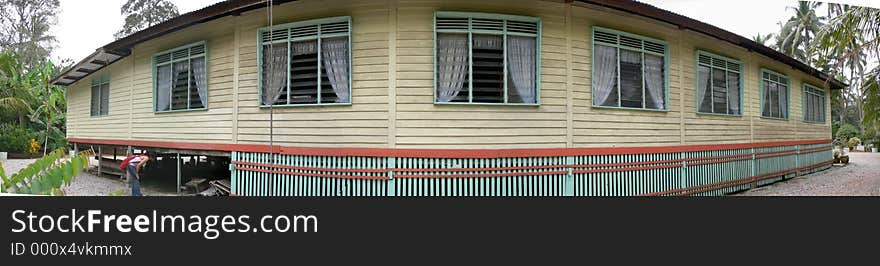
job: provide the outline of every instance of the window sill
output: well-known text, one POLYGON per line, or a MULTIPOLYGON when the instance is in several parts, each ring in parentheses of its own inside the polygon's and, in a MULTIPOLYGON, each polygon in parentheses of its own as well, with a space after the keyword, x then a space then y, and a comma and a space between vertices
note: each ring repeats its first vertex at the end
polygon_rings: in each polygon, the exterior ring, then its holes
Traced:
POLYGON ((762 119, 773 120, 782 121, 786 121, 790 120, 787 118, 783 118, 771 117, 763 116, 763 115, 759 117, 762 119))
POLYGON ((206 111, 209 109, 207 108, 202 108, 198 109, 190 109, 178 110, 160 111, 154 111, 155 114, 174 113, 191 112, 202 111, 206 111))
POLYGON ((481 103, 453 102, 434 102, 435 105, 439 105, 460 106, 509 106, 532 107, 539 107, 540 103, 531 104, 523 103, 481 103))
POLYGON ((713 116, 726 117, 737 118, 741 118, 744 116, 741 114, 728 114, 712 113, 700 112, 696 112, 697 115, 713 116))
POLYGON ((629 110, 636 111, 657 112, 662 112, 666 113, 671 112, 667 109, 650 109, 642 108, 622 107, 604 106, 596 105, 592 105, 592 108, 600 109, 619 110, 629 110))
POLYGON ((810 124, 824 125, 827 123, 824 121, 811 121, 803 120, 802 122, 810 124))
POLYGON ((319 104, 295 104, 273 105, 259 105, 259 108, 263 109, 274 108, 287 108, 308 107, 312 107, 333 106, 350 106, 353 104, 351 103, 323 103, 319 104))
POLYGON ((111 116, 108 114, 106 115, 90 115, 90 118, 105 118, 111 116))

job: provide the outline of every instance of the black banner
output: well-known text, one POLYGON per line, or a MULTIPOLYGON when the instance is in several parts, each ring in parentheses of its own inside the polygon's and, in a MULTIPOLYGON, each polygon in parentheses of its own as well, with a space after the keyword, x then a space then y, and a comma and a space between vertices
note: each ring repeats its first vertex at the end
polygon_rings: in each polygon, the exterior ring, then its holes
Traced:
MULTIPOLYGON (((495 262, 536 262, 545 263, 642 260, 653 261, 683 259, 692 256, 730 256, 792 250, 800 254, 819 245, 839 248, 863 241, 874 244, 880 235, 880 200, 872 198, 460 198, 224 198, 168 197, 139 198, 117 197, 0 197, 0 213, 5 221, 0 237, 4 246, 0 262, 60 262, 78 265, 91 262, 110 263, 136 262, 141 263, 260 264, 273 261, 331 264, 352 263, 415 264, 444 262, 466 264, 478 261, 495 262)), ((871 246, 855 246, 866 250, 871 246)))

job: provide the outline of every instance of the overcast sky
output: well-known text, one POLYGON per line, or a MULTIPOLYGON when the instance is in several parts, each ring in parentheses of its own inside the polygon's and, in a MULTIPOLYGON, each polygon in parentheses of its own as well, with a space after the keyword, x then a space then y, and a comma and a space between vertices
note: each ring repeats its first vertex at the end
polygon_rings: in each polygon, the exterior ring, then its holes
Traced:
MULTIPOLYGON (((748 38, 759 34, 774 33, 779 29, 778 23, 790 17, 792 11, 786 10, 786 6, 796 6, 798 1, 792 0, 640 0, 652 5, 714 25, 748 38)), ((98 48, 114 40, 113 34, 121 28, 124 19, 119 10, 126 0, 61 0, 61 10, 57 24, 52 31, 58 39, 57 47, 54 52, 54 58, 80 60, 92 53, 98 48)), ((221 1, 222 0, 169 0, 178 6, 181 14, 196 10, 221 1)), ((880 0, 853 0, 842 2, 880 7, 880 0)), ((819 11, 819 15, 825 15, 824 5, 819 11)))

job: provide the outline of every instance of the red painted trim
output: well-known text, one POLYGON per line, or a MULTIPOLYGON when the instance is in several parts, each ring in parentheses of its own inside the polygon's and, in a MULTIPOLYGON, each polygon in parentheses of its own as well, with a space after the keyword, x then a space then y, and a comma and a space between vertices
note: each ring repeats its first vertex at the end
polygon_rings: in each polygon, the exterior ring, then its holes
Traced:
POLYGON ((287 171, 259 169, 243 167, 236 166, 235 169, 237 170, 254 172, 269 173, 273 174, 294 175, 302 176, 321 177, 329 178, 350 179, 358 179, 381 180, 386 180, 390 179, 386 176, 376 176, 348 175, 320 174, 312 173, 307 173, 287 171))
POLYGON ((556 165, 526 166, 508 167, 477 168, 394 168, 393 171, 398 172, 459 172, 482 171, 497 171, 520 170, 540 170, 544 169, 565 168, 570 166, 563 164, 558 164, 556 165))
POLYGON ((273 168, 287 169, 291 169, 303 171, 313 171, 334 172, 357 173, 386 173, 390 171, 389 169, 369 169, 347 168, 330 168, 308 167, 290 166, 278 164, 270 164, 247 162, 238 161, 230 162, 236 165, 242 165, 273 168))
POLYGON ((669 165, 665 165, 647 166, 638 167, 616 168, 600 169, 596 169, 576 170, 572 171, 573 174, 596 173, 622 172, 631 171, 649 170, 658 169, 678 168, 682 167, 682 164, 673 164, 669 165))
MULTIPOLYGON (((292 155, 330 156, 398 157, 417 158, 496 158, 529 157, 571 156, 594 155, 617 155, 669 153, 744 149, 796 145, 825 144, 830 143, 831 139, 782 141, 772 142, 725 144, 642 147, 584 148, 549 148, 527 149, 406 149, 382 148, 322 148, 275 146, 273 150, 277 153, 292 155)), ((197 150, 251 152, 269 152, 269 145, 260 144, 189 143, 179 142, 134 140, 67 138, 72 143, 145 147, 197 150)))
POLYGON ((479 178, 498 177, 521 176, 534 176, 557 175, 563 175, 568 173, 568 171, 541 171, 537 172, 525 172, 503 173, 481 174, 448 174, 430 175, 416 174, 418 175, 410 174, 397 174, 393 176, 396 178, 479 178))

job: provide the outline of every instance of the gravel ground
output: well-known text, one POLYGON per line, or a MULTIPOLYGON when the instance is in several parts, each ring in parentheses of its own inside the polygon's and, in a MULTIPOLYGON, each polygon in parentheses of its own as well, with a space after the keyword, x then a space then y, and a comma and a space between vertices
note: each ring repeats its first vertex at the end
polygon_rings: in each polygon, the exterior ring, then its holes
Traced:
POLYGON ((738 194, 742 196, 880 196, 880 153, 870 153, 850 152, 850 163, 846 166, 841 167, 835 166, 828 170, 799 177, 789 180, 758 188, 738 194))
MULTIPOLYGON (((129 184, 118 178, 105 175, 99 176, 95 175, 97 172, 97 161, 92 159, 92 166, 88 172, 80 174, 69 186, 62 188, 66 195, 71 196, 107 196, 118 191, 123 191, 125 195, 130 195, 131 191, 129 184)), ((3 166, 6 171, 7 175, 17 172, 36 160, 34 159, 11 159, 2 162, 3 166)), ((156 185, 142 182, 142 193, 148 196, 170 196, 177 195, 172 191, 168 191, 168 188, 161 188, 156 185)))

